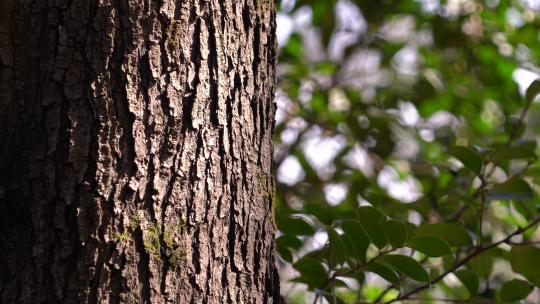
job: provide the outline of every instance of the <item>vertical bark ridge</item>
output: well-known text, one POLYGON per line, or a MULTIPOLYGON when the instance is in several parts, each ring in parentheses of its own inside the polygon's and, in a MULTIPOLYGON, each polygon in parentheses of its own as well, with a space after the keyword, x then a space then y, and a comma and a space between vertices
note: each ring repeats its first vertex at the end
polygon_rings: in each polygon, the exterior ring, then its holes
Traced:
POLYGON ((275 68, 274 2, 269 0, 104 1, 62 0, 43 2, 22 0, 14 2, 9 18, 0 20, 0 187, 1 215, 0 302, 35 303, 47 302, 74 303, 278 303, 279 285, 274 264, 274 225, 272 217, 274 183, 272 173, 273 91, 275 68))

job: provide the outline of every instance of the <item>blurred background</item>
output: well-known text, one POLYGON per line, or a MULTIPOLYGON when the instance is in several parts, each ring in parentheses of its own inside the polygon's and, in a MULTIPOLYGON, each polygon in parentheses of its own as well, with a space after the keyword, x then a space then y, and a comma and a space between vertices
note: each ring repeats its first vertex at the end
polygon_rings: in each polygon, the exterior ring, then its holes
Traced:
MULTIPOLYGON (((540 201, 537 194, 540 168, 535 157, 499 148, 525 147, 534 154, 540 133, 539 105, 533 98, 529 103, 525 96, 527 89, 539 75, 540 43, 540 0, 281 0, 278 5, 277 30, 279 45, 275 158, 277 173, 277 198, 278 246, 282 296, 289 303, 384 303, 419 285, 397 266, 395 276, 374 270, 352 271, 328 285, 328 277, 344 269, 357 269, 348 249, 359 251, 357 240, 341 224, 344 219, 356 218, 359 206, 371 206, 384 218, 392 218, 409 232, 426 224, 457 224, 470 236, 470 243, 454 244, 448 241, 452 251, 450 255, 434 257, 394 243, 386 235, 386 244, 378 244, 369 228, 363 227, 369 239, 359 265, 387 249, 413 258, 434 278, 471 252, 478 244, 495 242, 536 218, 540 201), (494 191, 490 185, 507 181, 517 176, 529 187, 523 191, 494 191), (467 147, 467 152, 453 152, 454 146, 467 147), (345 251, 344 258, 337 258, 332 250, 345 251), (476 158, 481 159, 481 169, 473 170, 476 158)), ((477 286, 452 273, 410 298, 409 302, 426 303, 460 302, 492 303, 513 302, 540 303, 535 273, 530 275, 512 263, 512 243, 526 241, 534 254, 540 235, 535 225, 524 234, 479 255, 459 268, 474 274, 477 286), (513 280, 527 283, 528 294, 515 298, 500 294, 504 284, 513 280)))

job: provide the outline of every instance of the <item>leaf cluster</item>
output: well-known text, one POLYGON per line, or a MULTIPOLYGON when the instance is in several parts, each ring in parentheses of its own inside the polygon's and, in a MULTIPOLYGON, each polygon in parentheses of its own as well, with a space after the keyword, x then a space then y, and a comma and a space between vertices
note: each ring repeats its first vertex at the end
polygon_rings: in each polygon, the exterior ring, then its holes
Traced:
POLYGON ((276 242, 281 262, 295 269, 290 286, 305 285, 309 294, 299 297, 297 292, 283 295, 289 300, 309 298, 334 303, 391 303, 406 300, 425 302, 450 301, 493 301, 509 303, 533 297, 532 291, 540 286, 540 273, 534 265, 540 258, 538 227, 540 204, 538 193, 540 182, 537 143, 540 127, 535 118, 540 112, 536 99, 540 89, 540 80, 531 81, 521 91, 513 76, 526 67, 533 70, 540 57, 540 43, 537 38, 538 13, 519 1, 471 1, 453 11, 446 1, 431 10, 414 0, 370 1, 321 1, 297 0, 295 6, 283 5, 282 17, 294 18, 303 12, 310 11, 311 23, 296 30, 280 48, 278 72, 278 113, 276 129, 276 161, 278 172, 276 217, 279 232, 276 242), (349 26, 337 12, 340 5, 352 16, 357 9, 366 26, 349 26), (341 48, 341 55, 333 55, 339 34, 356 38, 341 48), (507 17, 518 13, 522 18, 519 25, 507 17))

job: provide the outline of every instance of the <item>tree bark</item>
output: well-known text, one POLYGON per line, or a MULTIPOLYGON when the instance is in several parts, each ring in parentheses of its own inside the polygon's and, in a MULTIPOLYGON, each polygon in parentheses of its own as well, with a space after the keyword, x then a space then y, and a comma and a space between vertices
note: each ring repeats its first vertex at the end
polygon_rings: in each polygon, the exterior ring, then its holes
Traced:
POLYGON ((116 1, 94 0, 0 0, 0 225, 0 303, 277 303, 279 299, 279 281, 274 262, 274 242, 272 152, 271 138, 274 125, 275 15, 273 0, 130 0, 116 1))

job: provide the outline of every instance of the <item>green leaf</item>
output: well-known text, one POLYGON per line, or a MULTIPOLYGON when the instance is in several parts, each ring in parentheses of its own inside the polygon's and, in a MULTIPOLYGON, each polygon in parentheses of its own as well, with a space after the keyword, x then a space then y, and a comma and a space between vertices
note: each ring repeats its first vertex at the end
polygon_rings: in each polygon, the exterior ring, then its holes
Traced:
POLYGON ((540 260, 540 249, 532 245, 519 245, 517 246, 513 246, 510 252, 509 256, 509 260, 511 264, 513 271, 523 275, 528 280, 540 288, 540 268, 535 266, 540 260))
POLYGON ((287 247, 289 248, 298 249, 304 244, 301 240, 294 236, 290 235, 282 235, 276 239, 276 244, 279 246, 287 247))
POLYGON ((359 221, 353 220, 345 220, 341 223, 341 227, 345 235, 349 236, 354 244, 357 251, 358 255, 357 257, 361 260, 365 260, 365 255, 370 242, 369 238, 364 230, 362 226, 359 221))
POLYGON ((292 254, 289 248, 281 246, 278 243, 277 248, 277 249, 281 257, 286 261, 292 264, 293 258, 292 254))
POLYGON ((528 183, 521 178, 517 177, 509 179, 503 183, 493 185, 489 191, 486 199, 493 200, 524 200, 533 198, 533 193, 531 188, 528 183))
POLYGON ((305 275, 298 275, 300 276, 294 278, 290 280, 290 282, 306 284, 308 287, 308 291, 313 291, 323 285, 325 281, 320 281, 317 277, 305 275))
POLYGON ((378 275, 389 282, 394 284, 395 286, 399 286, 400 284, 400 280, 398 274, 391 268, 385 265, 375 262, 364 267, 363 270, 367 271, 368 272, 372 272, 378 275))
POLYGON ((537 203, 533 201, 535 200, 526 200, 522 201, 514 201, 510 202, 511 206, 520 214, 526 219, 532 219, 538 214, 537 207, 536 209, 537 203))
POLYGON ((379 211, 374 208, 370 206, 363 206, 358 208, 358 212, 357 215, 360 223, 369 237, 372 243, 373 243, 380 249, 386 245, 386 239, 380 223, 380 221, 383 216, 379 211))
POLYGON ((292 35, 288 41, 284 48, 285 53, 292 57, 300 58, 302 56, 303 52, 303 48, 299 35, 292 35))
POLYGON ((297 235, 313 235, 314 231, 312 227, 304 220, 300 218, 285 217, 278 220, 278 229, 286 234, 297 235))
POLYGON ((362 254, 359 252, 350 236, 344 233, 340 235, 341 240, 344 246, 346 255, 347 258, 358 259, 362 260, 361 259, 362 254))
POLYGON ((505 132, 515 138, 521 138, 524 133, 526 129, 526 126, 522 120, 521 121, 519 117, 507 117, 506 121, 505 122, 505 132))
POLYGON ((407 233, 405 225, 401 222, 393 219, 387 220, 383 218, 381 221, 381 227, 389 243, 395 248, 401 247, 407 239, 407 233))
POLYGON ((504 283, 501 292, 501 300, 509 302, 518 301, 523 299, 527 297, 534 288, 534 286, 522 280, 516 279, 504 283))
POLYGON ((333 228, 329 227, 327 231, 329 239, 330 257, 330 262, 334 265, 338 265, 344 263, 345 259, 346 250, 344 245, 340 236, 333 228))
MULTIPOLYGON (((348 304, 338 297, 334 297, 331 293, 327 292, 323 295, 325 299, 326 299, 328 303, 337 304, 348 304)), ((347 285, 343 282, 337 279, 328 285, 339 285, 335 287, 347 287, 347 285)), ((329 291, 333 289, 329 288, 328 288, 329 291)))
POLYGON ((339 277, 350 278, 355 280, 359 283, 363 283, 365 279, 365 275, 364 271, 357 271, 357 269, 352 270, 348 268, 341 268, 345 271, 349 270, 350 272, 339 275, 339 277))
POLYGON ((498 248, 493 248, 479 254, 467 263, 467 266, 476 273, 478 277, 485 277, 490 275, 492 270, 495 258, 499 257, 503 254, 502 249, 498 248))
POLYGON ((295 269, 301 273, 306 274, 313 275, 319 277, 326 277, 326 271, 324 267, 321 263, 321 262, 313 258, 309 257, 303 257, 297 261, 293 266, 295 269))
POLYGON ((434 236, 439 237, 447 241, 449 245, 453 247, 469 245, 472 243, 472 239, 468 233, 462 225, 458 223, 438 223, 436 224, 425 224, 418 227, 413 233, 412 237, 425 236, 434 236))
POLYGON ((429 282, 429 275, 419 262, 412 258, 407 256, 401 255, 384 255, 379 259, 381 263, 387 264, 389 265, 398 271, 403 273, 413 279, 417 281, 424 282, 429 282))
POLYGON ((500 147, 490 152, 488 156, 491 161, 495 162, 499 162, 512 159, 536 159, 537 157, 534 150, 528 147, 524 146, 515 146, 513 147, 500 147))
POLYGON ((320 287, 325 283, 327 274, 325 269, 321 262, 313 258, 309 257, 303 257, 299 260, 292 266, 301 274, 299 282, 305 283, 311 287, 320 287))
POLYGON ((305 205, 305 209, 307 213, 313 215, 323 223, 327 225, 331 224, 333 220, 333 217, 332 210, 326 206, 319 204, 311 203, 309 203, 305 205))
MULTIPOLYGON (((517 139, 517 144, 519 144, 519 146, 526 147, 534 151, 535 151, 537 147, 537 143, 536 140, 534 140, 528 139, 530 140, 524 139, 519 139, 518 141, 517 139)), ((538 157, 535 152, 535 158, 537 158, 538 157)))
POLYGON ((479 280, 475 272, 471 270, 467 269, 463 269, 458 271, 454 273, 457 277, 462 283, 465 287, 469 293, 469 297, 474 297, 477 293, 479 289, 479 280))
POLYGON ((538 79, 537 79, 533 81, 527 89, 526 92, 526 98, 528 102, 532 102, 540 92, 540 80, 538 79))
POLYGON ((315 71, 319 72, 324 74, 331 75, 335 74, 337 68, 335 63, 331 62, 321 62, 315 64, 315 71))
POLYGON ((436 236, 427 235, 415 237, 408 241, 407 246, 421 252, 430 257, 439 257, 447 255, 452 254, 451 248, 445 240, 436 236))
POLYGON ((459 146, 455 146, 450 150, 450 154, 455 157, 459 160, 468 168, 477 174, 479 174, 481 170, 483 162, 481 158, 476 151, 471 148, 467 147, 459 146))

